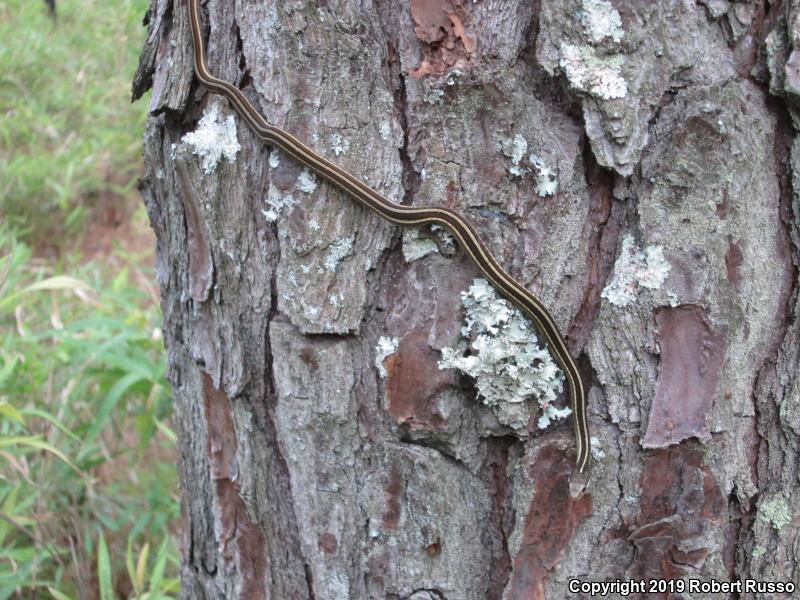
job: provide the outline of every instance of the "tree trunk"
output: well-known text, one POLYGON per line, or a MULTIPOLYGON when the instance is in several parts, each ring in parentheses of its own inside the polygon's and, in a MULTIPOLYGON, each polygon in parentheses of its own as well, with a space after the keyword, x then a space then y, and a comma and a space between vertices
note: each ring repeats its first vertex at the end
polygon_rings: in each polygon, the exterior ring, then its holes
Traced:
POLYGON ((800 2, 583 0, 207 1, 204 14, 209 70, 242 89, 263 115, 400 204, 449 206, 471 219, 498 260, 549 307, 586 375, 595 470, 586 495, 573 501, 566 485, 575 447, 568 419, 540 430, 535 400, 518 405, 476 394, 482 383, 439 365, 444 348, 464 348, 462 295, 479 273, 442 231, 403 231, 370 213, 282 152, 265 147, 228 104, 195 83, 185 0, 151 0, 148 37, 134 85, 135 98, 152 86, 142 191, 158 241, 157 262, 179 442, 183 516, 183 598, 360 599, 507 599, 589 597, 571 581, 680 579, 683 583, 630 596, 662 598, 774 598, 777 594, 744 588, 725 597, 689 587, 698 580, 799 582, 798 437, 800 433, 800 305, 798 301, 800 146, 794 142, 795 108, 800 90, 800 2))

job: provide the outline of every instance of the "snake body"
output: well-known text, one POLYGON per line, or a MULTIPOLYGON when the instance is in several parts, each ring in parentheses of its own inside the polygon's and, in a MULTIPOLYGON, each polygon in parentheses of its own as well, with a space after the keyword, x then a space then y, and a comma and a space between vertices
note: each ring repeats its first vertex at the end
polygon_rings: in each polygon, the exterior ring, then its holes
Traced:
POLYGON ((213 76, 206 67, 202 33, 199 0, 188 0, 188 6, 194 52, 194 70, 199 81, 207 89, 226 98, 259 138, 267 144, 279 147, 315 173, 350 195, 366 207, 390 222, 403 226, 414 226, 433 224, 444 226, 457 240, 483 275, 499 293, 518 307, 537 327, 565 375, 573 418, 576 449, 576 462, 570 478, 570 492, 573 497, 581 496, 590 478, 590 442, 586 410, 586 394, 578 367, 549 311, 526 288, 503 269, 467 220, 455 211, 442 207, 414 207, 399 205, 391 201, 353 175, 314 151, 288 132, 267 122, 238 88, 213 76))

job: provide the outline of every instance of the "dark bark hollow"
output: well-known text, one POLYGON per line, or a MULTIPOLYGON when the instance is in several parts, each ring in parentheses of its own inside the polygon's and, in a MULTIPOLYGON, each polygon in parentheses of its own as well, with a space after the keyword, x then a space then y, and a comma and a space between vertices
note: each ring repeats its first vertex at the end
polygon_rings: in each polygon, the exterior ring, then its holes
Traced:
MULTIPOLYGON (((800 9, 797 2, 570 0, 206 2, 208 66, 215 75, 239 86, 265 116, 399 203, 449 206, 472 219, 499 260, 550 308, 586 370, 595 467, 588 494, 574 502, 567 491, 574 442, 568 424, 537 428, 538 411, 528 406, 485 406, 466 378, 438 367, 442 349, 459 344, 463 322, 461 296, 477 272, 437 231, 400 232, 257 140, 226 103, 195 85, 185 2, 151 0, 148 35, 134 84, 134 97, 153 89, 145 141, 147 176, 141 187, 158 242, 156 270, 161 288, 183 491, 183 597, 188 598, 510 599, 585 597, 570 590, 570 580, 646 579, 798 581, 798 443, 800 408, 797 275, 800 153, 793 132, 800 81, 800 9)), ((659 590, 639 597, 690 597, 659 590)), ((772 598, 775 594, 755 591, 738 597, 772 598)))

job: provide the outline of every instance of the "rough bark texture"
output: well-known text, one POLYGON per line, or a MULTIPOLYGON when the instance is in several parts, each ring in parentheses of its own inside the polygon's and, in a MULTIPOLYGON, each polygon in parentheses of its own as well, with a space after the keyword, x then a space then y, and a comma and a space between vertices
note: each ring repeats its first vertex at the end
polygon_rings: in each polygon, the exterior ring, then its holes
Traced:
POLYGON ((800 256, 800 142, 794 140, 800 82, 800 1, 581 0, 316 0, 207 2, 208 65, 216 75, 240 86, 268 120, 290 131, 398 203, 447 205, 468 215, 502 263, 550 308, 583 366, 589 386, 595 469, 587 496, 571 501, 567 485, 573 442, 569 425, 519 431, 501 425, 462 376, 436 368, 441 348, 458 343, 463 316, 459 294, 477 274, 465 256, 434 232, 419 232, 431 253, 414 258, 415 239, 367 212, 329 185, 309 178, 289 156, 264 146, 237 118, 238 155, 206 170, 184 140, 213 98, 193 81, 185 1, 151 0, 148 35, 133 95, 153 89, 144 151, 149 173, 141 188, 158 241, 157 262, 179 439, 184 522, 183 597, 188 598, 512 599, 582 597, 568 592, 569 579, 686 578, 799 582, 800 299, 796 280, 800 256), (376 346, 381 336, 398 338, 397 349, 376 369, 376 346), (546 171, 556 175, 557 193, 540 195, 546 171))

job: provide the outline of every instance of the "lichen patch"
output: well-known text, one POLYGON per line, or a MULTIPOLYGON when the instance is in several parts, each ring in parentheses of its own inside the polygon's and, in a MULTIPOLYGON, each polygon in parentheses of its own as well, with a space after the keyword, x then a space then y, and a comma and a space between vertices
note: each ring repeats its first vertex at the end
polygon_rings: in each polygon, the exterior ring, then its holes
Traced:
POLYGON ((569 415, 571 410, 558 408, 553 404, 563 389, 563 374, 546 349, 540 345, 532 327, 519 311, 497 295, 496 290, 485 280, 476 278, 468 290, 462 293, 462 302, 466 310, 466 322, 461 335, 470 340, 467 347, 443 348, 439 369, 455 368, 473 378, 483 403, 490 407, 523 403, 530 398, 536 398, 543 410, 538 424, 540 428, 547 427, 552 419, 560 419, 569 415))
POLYGON ((328 271, 334 272, 338 264, 345 257, 351 254, 353 245, 353 237, 349 237, 337 240, 330 245, 328 249, 328 253, 324 261, 325 267, 328 271))
POLYGON ((387 373, 383 363, 385 359, 397 350, 399 343, 398 338, 381 336, 378 340, 375 350, 376 355, 375 360, 375 365, 381 378, 386 378, 387 373))
POLYGON ((663 250, 661 246, 652 245, 642 250, 636 245, 631 235, 627 235, 623 238, 621 250, 614 267, 614 272, 609 283, 600 295, 616 306, 625 307, 635 301, 641 288, 657 289, 662 285, 670 271, 671 267, 663 254, 663 250))
POLYGON ((758 513, 758 518, 762 520, 770 523, 775 530, 779 531, 785 526, 789 524, 792 520, 791 510, 786 501, 782 498, 778 497, 768 501, 763 502, 759 508, 758 513))
POLYGON ((312 193, 317 187, 317 180, 315 175, 306 169, 304 169, 299 175, 296 186, 299 190, 305 193, 312 193))
POLYGON ((584 28, 585 33, 594 44, 602 43, 605 39, 611 39, 616 43, 620 42, 624 34, 621 16, 611 3, 606 0, 582 0, 582 9, 580 13, 580 20, 584 28))
POLYGON ((547 197, 555 195, 558 189, 558 180, 556 172, 545 163, 544 159, 537 155, 531 153, 529 160, 533 166, 535 171, 535 192, 541 197, 547 197))
POLYGON ((234 161, 237 154, 241 148, 238 142, 235 121, 233 115, 221 116, 219 102, 212 102, 206 109, 195 130, 184 135, 181 141, 192 147, 193 153, 202 158, 203 171, 207 174, 212 173, 219 162, 223 157, 230 162, 234 161))
POLYGON ((421 237, 418 229, 408 229, 403 232, 402 243, 402 250, 405 261, 408 263, 418 260, 429 254, 437 252, 438 248, 434 240, 427 238, 421 237))
POLYGON ((288 208, 294 205, 294 199, 292 195, 283 193, 273 184, 269 189, 267 197, 264 202, 268 208, 262 209, 262 213, 269 222, 275 222, 282 213, 288 208))
POLYGON ((608 55, 599 54, 592 46, 578 46, 567 43, 561 43, 559 64, 571 86, 575 91, 582 92, 603 100, 610 100, 624 98, 627 94, 628 88, 622 72, 624 57, 618 54, 608 55))
POLYGON ((503 154, 509 158, 512 164, 508 168, 509 173, 515 176, 520 177, 524 174, 526 170, 521 164, 521 162, 528 149, 528 142, 522 135, 517 134, 512 138, 504 139, 501 143, 503 154))

